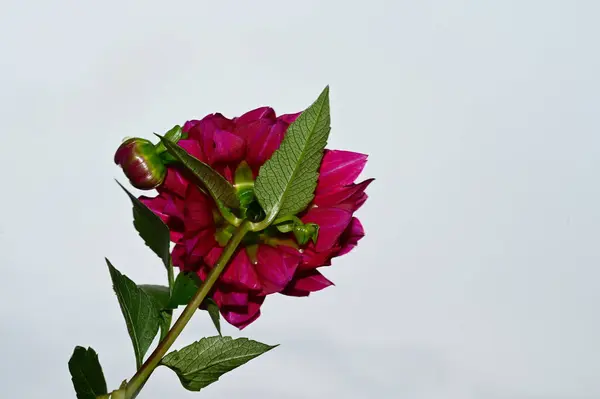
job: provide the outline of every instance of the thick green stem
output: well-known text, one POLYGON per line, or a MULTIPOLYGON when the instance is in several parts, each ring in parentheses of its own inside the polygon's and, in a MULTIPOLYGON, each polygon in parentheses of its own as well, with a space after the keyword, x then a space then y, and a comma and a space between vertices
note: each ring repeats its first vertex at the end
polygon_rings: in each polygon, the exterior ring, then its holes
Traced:
POLYGON ((243 222, 236 230, 209 274, 185 309, 164 338, 142 366, 132 378, 127 385, 125 399, 131 399, 135 398, 154 370, 159 364, 161 360, 166 354, 174 342, 212 288, 245 235, 249 231, 250 227, 249 222, 243 222))

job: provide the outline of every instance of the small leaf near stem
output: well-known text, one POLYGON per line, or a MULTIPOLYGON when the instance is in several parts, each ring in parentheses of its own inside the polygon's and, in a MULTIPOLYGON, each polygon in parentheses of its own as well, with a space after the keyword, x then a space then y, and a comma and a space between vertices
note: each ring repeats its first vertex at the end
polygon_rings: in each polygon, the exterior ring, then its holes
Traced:
POLYGON ((205 301, 207 309, 207 310, 216 329, 220 336, 223 334, 221 334, 220 319, 220 312, 219 308, 217 304, 213 299, 209 298, 208 297, 205 301))
POLYGON ((101 366, 99 362, 97 353, 91 348, 84 348, 77 345, 68 363, 68 365, 75 391, 78 399, 94 399, 98 396, 107 394, 107 387, 101 366))
POLYGON ((142 366, 132 378, 127 386, 126 395, 124 399, 131 399, 135 398, 154 370, 159 364, 183 329, 206 297, 221 274, 232 256, 246 234, 250 229, 249 222, 243 222, 237 229, 235 233, 225 248, 209 274, 196 293, 167 334, 142 366))
POLYGON ((167 307, 171 309, 175 309, 179 306, 186 305, 190 302, 201 284, 201 281, 196 273, 188 272, 180 272, 175 281, 170 300, 167 307))

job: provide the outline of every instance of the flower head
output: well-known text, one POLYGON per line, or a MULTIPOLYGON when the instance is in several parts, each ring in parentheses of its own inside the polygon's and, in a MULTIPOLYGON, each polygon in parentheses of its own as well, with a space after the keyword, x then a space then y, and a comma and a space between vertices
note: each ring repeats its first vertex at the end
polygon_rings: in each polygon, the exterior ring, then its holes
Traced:
MULTIPOLYGON (((332 258, 348 253, 364 235, 362 224, 353 215, 367 199, 366 189, 373 179, 354 183, 367 161, 367 155, 347 151, 325 150, 319 171, 319 178, 313 201, 304 211, 280 226, 271 226, 263 231, 248 234, 214 287, 211 295, 218 305, 224 318, 232 325, 243 328, 259 317, 261 305, 269 294, 279 293, 292 296, 305 296, 334 284, 319 272, 317 268, 330 265, 332 258)), ((253 196, 253 183, 261 167, 279 147, 289 125, 298 117, 299 113, 277 116, 272 108, 263 107, 248 112, 239 117, 229 119, 218 113, 185 123, 183 130, 187 137, 177 144, 195 157, 208 164, 235 186, 246 218, 259 220, 265 215, 253 196)), ((167 165, 165 181, 157 188, 158 196, 139 198, 168 225, 175 246, 172 253, 173 263, 183 271, 193 271, 203 280, 218 259, 234 228, 220 213, 211 197, 189 181, 177 163, 167 165)))

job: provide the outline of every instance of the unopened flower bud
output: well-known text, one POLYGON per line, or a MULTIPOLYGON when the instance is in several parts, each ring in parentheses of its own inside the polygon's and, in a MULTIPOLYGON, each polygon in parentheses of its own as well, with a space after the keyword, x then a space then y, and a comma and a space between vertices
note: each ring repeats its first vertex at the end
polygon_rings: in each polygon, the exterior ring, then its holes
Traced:
POLYGON ((148 190, 153 189, 161 185, 165 178, 167 170, 165 164, 157 152, 155 145, 147 140, 139 138, 131 138, 124 141, 117 150, 115 154, 114 160, 116 164, 121 166, 124 173, 134 187, 143 190, 148 190))

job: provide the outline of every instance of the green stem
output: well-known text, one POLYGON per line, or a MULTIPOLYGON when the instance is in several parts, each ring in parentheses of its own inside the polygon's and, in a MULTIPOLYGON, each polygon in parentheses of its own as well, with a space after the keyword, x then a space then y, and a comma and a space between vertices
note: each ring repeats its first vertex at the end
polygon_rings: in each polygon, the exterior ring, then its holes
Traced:
POLYGON ((168 273, 168 277, 169 291, 170 296, 171 296, 173 292, 174 282, 174 273, 172 260, 169 256, 169 265, 167 269, 168 273))
POLYGON ((198 308, 212 288, 240 243, 250 228, 249 222, 243 222, 236 230, 228 244, 225 247, 220 257, 215 264, 213 268, 192 299, 185 308, 182 313, 164 338, 142 366, 132 378, 127 386, 125 399, 131 399, 135 398, 154 370, 158 365, 198 308))

